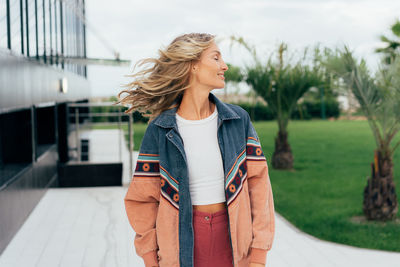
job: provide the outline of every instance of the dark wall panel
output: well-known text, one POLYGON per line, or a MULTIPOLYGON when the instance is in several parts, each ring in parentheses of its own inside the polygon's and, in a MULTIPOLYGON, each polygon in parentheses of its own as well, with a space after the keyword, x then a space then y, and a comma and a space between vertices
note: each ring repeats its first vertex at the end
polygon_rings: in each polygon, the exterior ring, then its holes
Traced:
POLYGON ((59 164, 58 171, 58 182, 60 187, 83 187, 106 186, 122 186, 122 163, 95 163, 87 162, 89 163, 77 162, 69 162, 66 164, 59 164))
POLYGON ((48 151, 38 158, 38 161, 30 165, 18 173, 11 183, 4 187, 0 191, 0 255, 20 228, 45 193, 48 188, 54 185, 57 181, 57 153, 55 145, 48 150, 48 151))
POLYGON ((38 140, 38 144, 55 144, 56 140, 55 139, 55 113, 54 111, 55 107, 53 106, 49 106, 51 107, 39 108, 36 109, 37 123, 36 127, 37 127, 38 140))
POLYGON ((11 163, 23 163, 25 162, 30 163, 32 160, 32 152, 31 110, 24 110, 7 114, 0 114, 0 123, 1 139, 2 161, 4 164, 11 163))
POLYGON ((62 103, 57 105, 57 141, 59 157, 59 162, 63 163, 67 162, 69 160, 68 151, 68 115, 67 110, 68 108, 66 103, 62 103))

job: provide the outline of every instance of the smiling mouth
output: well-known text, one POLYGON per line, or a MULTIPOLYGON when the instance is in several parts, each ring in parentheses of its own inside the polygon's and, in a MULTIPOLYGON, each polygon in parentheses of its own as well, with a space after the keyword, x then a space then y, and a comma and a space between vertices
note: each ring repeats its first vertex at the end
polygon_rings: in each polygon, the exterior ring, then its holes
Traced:
POLYGON ((218 74, 219 77, 223 79, 225 79, 224 75, 220 74, 218 74))

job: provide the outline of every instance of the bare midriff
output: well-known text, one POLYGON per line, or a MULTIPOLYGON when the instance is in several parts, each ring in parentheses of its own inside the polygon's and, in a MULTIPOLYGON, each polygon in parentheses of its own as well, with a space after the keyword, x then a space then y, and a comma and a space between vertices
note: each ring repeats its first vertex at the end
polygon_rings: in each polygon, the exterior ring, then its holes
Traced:
POLYGON ((193 209, 204 212, 214 213, 218 211, 222 210, 226 208, 226 206, 225 202, 221 202, 221 203, 210 204, 204 205, 193 205, 193 209))

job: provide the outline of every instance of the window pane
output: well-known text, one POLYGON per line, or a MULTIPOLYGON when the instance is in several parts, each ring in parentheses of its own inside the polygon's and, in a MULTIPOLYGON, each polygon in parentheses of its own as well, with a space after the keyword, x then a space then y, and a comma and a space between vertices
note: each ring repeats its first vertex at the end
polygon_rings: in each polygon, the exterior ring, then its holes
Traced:
MULTIPOLYGON (((43 22, 43 0, 37 0, 37 9, 38 27, 38 53, 39 57, 41 57, 43 57, 44 53, 44 45, 43 22)), ((41 58, 41 62, 42 61, 44 60, 41 58)))
MULTIPOLYGON (((47 57, 49 57, 51 54, 51 50, 50 27, 50 23, 49 0, 44 0, 45 9, 45 37, 46 41, 45 52, 47 57)), ((47 61, 47 63, 50 63, 50 61, 47 61)))
POLYGON ((53 1, 52 4, 53 4, 52 11, 53 23, 52 27, 53 31, 53 49, 55 58, 54 59, 54 64, 58 64, 57 59, 57 55, 59 54, 60 50, 59 39, 60 41, 60 32, 58 27, 59 21, 59 8, 58 1, 56 0, 51 0, 53 1))
POLYGON ((20 1, 18 0, 10 0, 10 17, 11 37, 11 48, 14 52, 21 53, 21 34, 20 13, 20 1))
POLYGON ((29 0, 28 3, 28 10, 29 30, 29 51, 30 57, 35 57, 36 55, 36 31, 35 12, 35 1, 33 0, 29 0))
MULTIPOLYGON (((64 56, 66 57, 70 56, 70 28, 69 24, 70 18, 69 13, 70 15, 69 9, 69 5, 64 4, 63 7, 64 17, 63 15, 64 21, 64 56)), ((68 72, 70 69, 70 64, 68 63, 65 64, 65 68, 68 72)))
POLYGON ((20 22, 22 17, 22 28, 21 26, 22 34, 23 34, 21 38, 21 42, 23 42, 23 51, 22 51, 24 55, 27 55, 27 42, 26 21, 26 4, 25 0, 21 0, 20 3, 22 6, 22 11, 21 9, 19 14, 20 18, 20 22))
POLYGON ((49 18, 48 22, 49 28, 49 42, 50 56, 52 57, 50 61, 53 64, 55 64, 55 55, 56 51, 55 42, 56 35, 55 34, 55 11, 54 0, 48 0, 49 18))
POLYGON ((6 7, 7 9, 6 2, 7 1, 2 1, 4 0, 0 1, 0 47, 5 48, 7 48, 7 12, 6 7))

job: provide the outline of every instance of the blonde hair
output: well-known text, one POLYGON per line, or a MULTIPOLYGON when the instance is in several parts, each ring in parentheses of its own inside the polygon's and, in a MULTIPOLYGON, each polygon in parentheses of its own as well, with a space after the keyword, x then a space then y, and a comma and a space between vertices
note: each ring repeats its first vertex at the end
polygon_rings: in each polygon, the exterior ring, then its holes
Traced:
POLYGON ((128 88, 121 91, 118 95, 118 101, 114 105, 119 103, 131 105, 131 107, 124 112, 128 113, 136 110, 142 113, 149 111, 151 114, 143 114, 144 117, 149 117, 149 122, 166 110, 179 105, 185 89, 189 88, 190 74, 190 70, 193 63, 199 60, 202 52, 210 47, 216 36, 205 33, 192 33, 188 34, 184 34, 175 38, 165 49, 159 49, 159 58, 147 58, 139 60, 135 65, 133 71, 137 65, 140 66, 147 63, 152 63, 153 65, 135 74, 127 75, 127 77, 131 77, 135 80, 123 86, 128 88), (121 99, 120 96, 123 92, 129 94, 121 99))

